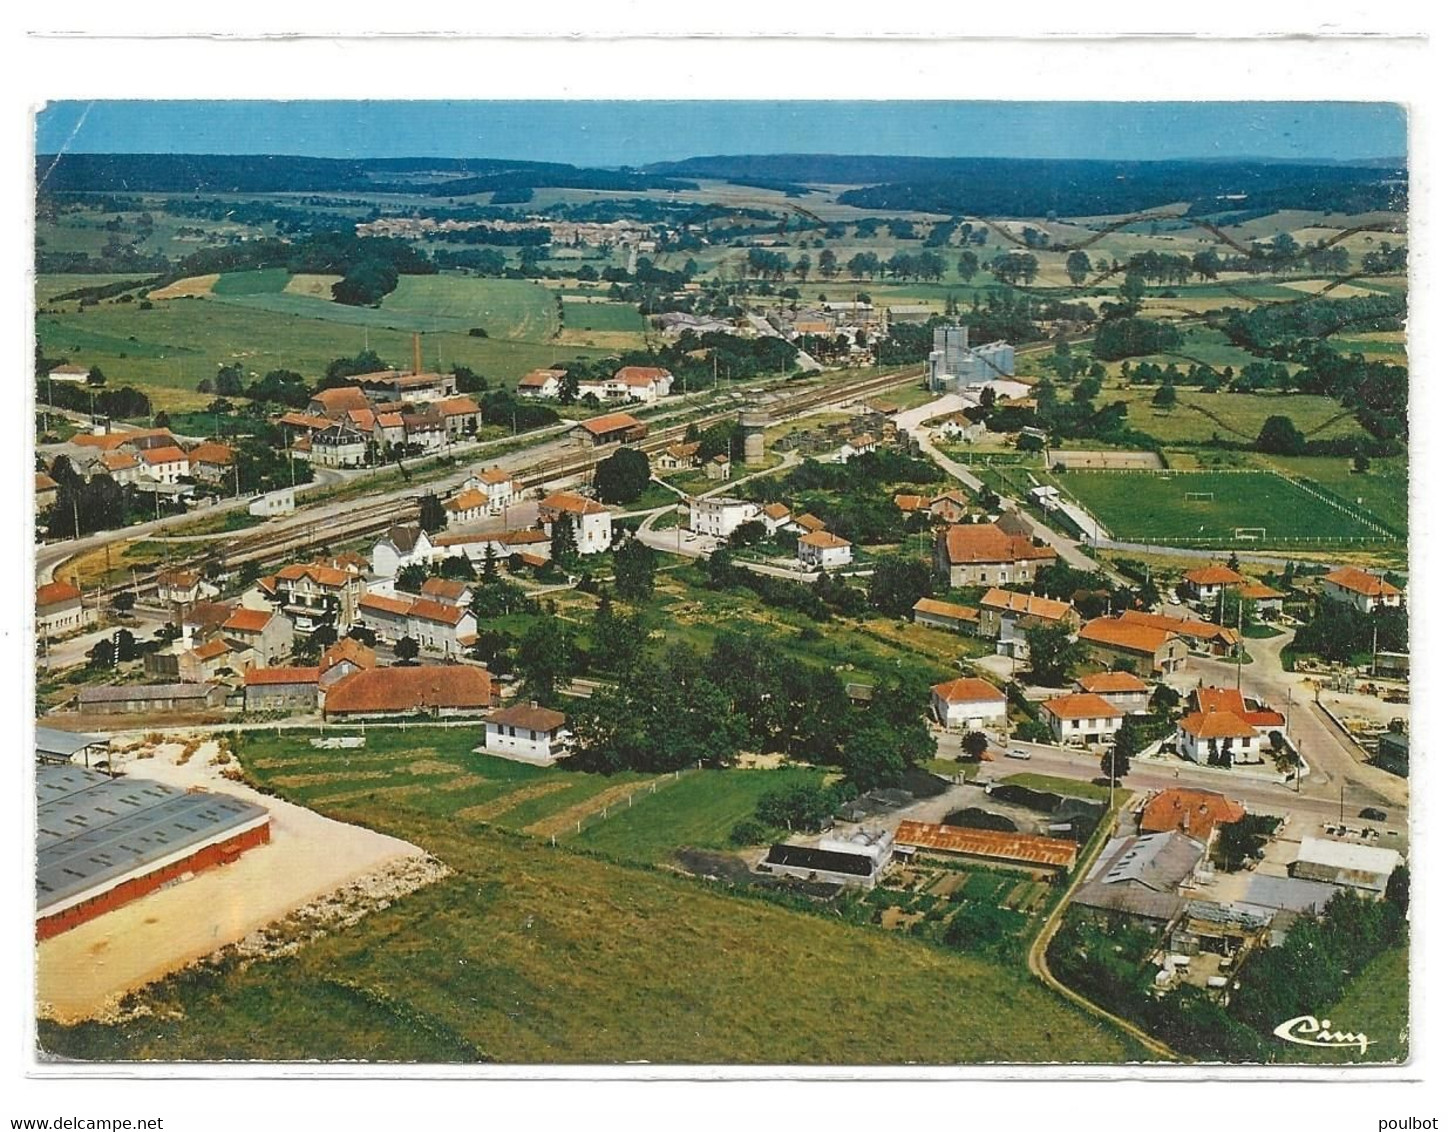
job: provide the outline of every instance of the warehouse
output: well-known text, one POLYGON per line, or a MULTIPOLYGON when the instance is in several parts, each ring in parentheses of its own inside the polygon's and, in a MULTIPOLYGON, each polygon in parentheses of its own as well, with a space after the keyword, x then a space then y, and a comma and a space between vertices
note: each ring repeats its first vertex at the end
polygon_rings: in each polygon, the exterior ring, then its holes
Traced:
POLYGON ((36 935, 43 941, 194 873, 235 860, 241 853, 270 841, 270 817, 266 809, 227 795, 182 790, 147 780, 115 778, 76 766, 44 766, 37 768, 36 935))
POLYGON ((1308 836, 1301 840, 1297 858, 1289 868, 1289 873, 1293 878, 1323 882, 1341 887, 1357 889, 1380 897, 1385 894, 1390 876, 1403 860, 1396 850, 1308 836))
POLYGON ((94 756, 98 761, 105 758, 109 740, 101 736, 64 731, 37 725, 35 745, 37 763, 46 764, 68 764, 76 761, 76 756, 80 755, 87 767, 94 756))
POLYGON ((969 858, 991 863, 1045 870, 1069 870, 1076 863, 1077 847, 1075 841, 1024 834, 1017 834, 905 820, 900 822, 895 835, 896 845, 928 852, 969 858))
POLYGON ((82 688, 76 701, 81 711, 99 713, 197 711, 225 707, 227 688, 218 684, 190 683, 160 684, 112 685, 82 688))

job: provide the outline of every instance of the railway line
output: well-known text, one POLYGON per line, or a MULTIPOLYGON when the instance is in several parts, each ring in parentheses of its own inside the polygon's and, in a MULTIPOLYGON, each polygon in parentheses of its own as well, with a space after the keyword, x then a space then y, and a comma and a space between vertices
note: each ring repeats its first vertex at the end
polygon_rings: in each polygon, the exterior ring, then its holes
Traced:
MULTIPOLYGON (((217 568, 228 571, 249 563, 276 562, 299 550, 337 545, 416 518, 425 493, 461 480, 467 472, 461 468, 451 476, 387 493, 371 501, 362 500, 329 515, 320 509, 338 504, 319 503, 253 532, 230 536, 222 549, 205 551, 166 565, 165 570, 217 568)), ((586 475, 622 445, 608 444, 551 454, 563 441, 555 437, 499 463, 517 463, 508 469, 521 486, 532 489, 586 475), (550 451, 544 460, 527 460, 529 452, 550 451)), ((783 396, 764 407, 775 422, 797 417, 823 406, 857 400, 920 379, 921 367, 913 366, 837 384, 824 384, 783 396)), ((651 455, 683 439, 690 427, 701 428, 737 418, 738 407, 710 411, 655 431, 632 446, 651 455)), ((154 584, 162 568, 135 571, 131 578, 90 591, 102 597, 154 584)), ((116 532, 118 542, 126 537, 124 532, 116 532)))

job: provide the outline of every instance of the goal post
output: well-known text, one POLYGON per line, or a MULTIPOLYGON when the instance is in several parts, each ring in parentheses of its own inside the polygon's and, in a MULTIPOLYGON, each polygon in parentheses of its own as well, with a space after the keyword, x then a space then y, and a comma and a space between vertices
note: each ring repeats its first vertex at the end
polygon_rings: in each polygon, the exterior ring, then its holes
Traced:
POLYGON ((1262 527, 1238 527, 1234 529, 1234 538, 1240 540, 1263 541, 1266 539, 1266 528, 1262 527))
POLYGON ((1214 491, 1188 491, 1184 493, 1185 501, 1190 502, 1215 502, 1215 495, 1214 491))

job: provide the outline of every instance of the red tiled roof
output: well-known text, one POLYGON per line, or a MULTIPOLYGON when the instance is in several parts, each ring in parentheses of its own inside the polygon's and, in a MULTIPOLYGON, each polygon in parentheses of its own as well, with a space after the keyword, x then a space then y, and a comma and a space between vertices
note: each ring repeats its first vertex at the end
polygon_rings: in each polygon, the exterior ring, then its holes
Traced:
POLYGON ((979 609, 929 598, 921 598, 912 607, 913 611, 931 614, 937 616, 969 621, 978 621, 980 614, 979 609))
POLYGON ((776 503, 765 504, 761 511, 766 517, 776 520, 784 519, 788 518, 791 512, 789 507, 781 503, 776 503))
POLYGON ((630 414, 619 412, 604 415, 581 422, 581 427, 597 436, 617 431, 641 426, 641 422, 630 414))
POLYGON ((511 482, 511 474, 499 468, 495 467, 483 471, 478 474, 478 478, 481 482, 491 484, 507 483, 511 482))
POLYGON ((1049 547, 1036 547, 1028 537, 1009 535, 993 524, 957 524, 946 529, 942 534, 947 559, 952 564, 985 563, 1011 563, 1021 561, 1055 559, 1056 551, 1049 547))
POLYGON ((343 678, 327 693, 326 710, 329 714, 346 713, 406 713, 420 710, 440 708, 481 710, 489 706, 492 698, 492 681, 488 671, 469 665, 432 665, 428 666, 400 666, 366 669, 343 678))
POLYGON ((1045 701, 1041 708, 1061 720, 1120 718, 1124 715, 1121 709, 1095 693, 1083 692, 1064 695, 1045 701))
POLYGON ((475 510, 488 507, 488 496, 476 489, 467 489, 446 502, 445 509, 455 513, 475 510))
POLYGON ((113 449, 119 447, 127 442, 130 434, 122 433, 108 433, 99 435, 91 434, 79 434, 71 438, 71 443, 84 447, 91 447, 103 449, 113 449))
POLYGON ((1250 581, 1240 587, 1238 593, 1242 599, 1258 601, 1285 598, 1285 594, 1257 581, 1250 581))
POLYGON ((419 589, 422 596, 455 602, 468 591, 468 584, 462 581, 437 577, 429 577, 419 589))
POLYGON ((41 607, 79 599, 81 595, 81 590, 72 584, 62 581, 55 581, 39 586, 36 590, 36 607, 41 607))
POLYGON ((354 409, 366 409, 370 408, 366 395, 360 387, 355 385, 348 385, 321 390, 312 395, 311 401, 321 404, 327 412, 344 412, 354 409))
POLYGON ((230 648, 224 640, 216 638, 191 650, 191 655, 198 660, 204 661, 217 658, 230 652, 230 648))
POLYGON ((52 477, 42 471, 35 473, 35 488, 36 492, 56 489, 60 486, 52 477))
POLYGON ((405 616, 410 610, 413 604, 412 600, 393 598, 380 594, 368 593, 361 598, 358 604, 360 609, 376 611, 397 616, 405 616))
POLYGON ((1183 576, 1188 583, 1198 586, 1209 586, 1237 585, 1248 581, 1245 577, 1226 566, 1213 563, 1187 572, 1183 576))
POLYGON ((485 721, 505 726, 522 727, 533 731, 550 732, 563 726, 567 719, 563 713, 539 706, 535 703, 516 704, 488 715, 485 721))
POLYGON ((673 377, 669 370, 656 367, 626 366, 616 371, 614 379, 630 386, 640 386, 650 384, 663 377, 673 377))
POLYGON ((1007 699, 1005 693, 983 679, 971 677, 962 677, 933 686, 932 691, 947 703, 974 702, 1003 702, 1007 699))
POLYGON ((325 672, 342 662, 350 662, 360 668, 371 668, 376 666, 376 654, 372 648, 351 637, 342 637, 323 653, 319 662, 319 672, 325 672))
POLYGON ((243 608, 238 608, 233 611, 230 616, 222 625, 222 629, 239 632, 262 632, 275 614, 269 611, 255 610, 243 608))
POLYGON ((180 447, 173 445, 142 450, 139 457, 149 465, 178 462, 187 462, 187 455, 180 447))
POLYGON ((1079 631, 1080 640, 1134 652, 1154 654, 1170 639, 1178 634, 1151 625, 1135 623, 1120 618, 1100 617, 1087 622, 1079 631))
POLYGON ((1159 629, 1196 639, 1217 640, 1232 644, 1240 639, 1234 629, 1208 622, 1192 619, 1179 619, 1160 614, 1154 614, 1137 610, 1125 610, 1118 616, 1122 622, 1159 629))
POLYGON ((607 508, 595 501, 571 492, 554 492, 539 503, 540 509, 579 514, 594 514, 606 512, 607 508))
POLYGON ((894 504, 903 512, 911 512, 921 510, 928 506, 928 502, 923 496, 914 494, 899 494, 894 497, 894 504))
POLYGON ((546 370, 541 369, 528 372, 518 383, 519 387, 530 388, 540 388, 546 385, 550 379, 560 380, 566 375, 566 371, 560 370, 546 370))
POLYGON ((1250 738, 1256 734, 1255 729, 1245 720, 1231 712, 1223 711, 1199 712, 1187 714, 1178 723, 1183 731, 1199 739, 1222 738, 1250 738))
POLYGON ((310 577, 319 585, 334 588, 345 586, 353 577, 343 570, 322 564, 309 563, 307 564, 294 564, 283 567, 276 576, 279 580, 296 581, 304 577, 310 577))
POLYGON ((1069 603, 1028 594, 1024 594, 993 587, 980 599, 981 606, 1018 613, 1053 621, 1065 619, 1073 610, 1069 603))
POLYGON ((480 409, 476 402, 470 397, 463 395, 437 401, 434 407, 437 412, 443 416, 468 415, 474 415, 479 413, 480 409))
POLYGON ((1019 863, 1068 868, 1076 861, 1077 847, 1075 841, 1021 834, 1016 834, 904 820, 900 822, 896 832, 896 843, 923 849, 1000 859, 1019 863))
POLYGON ((208 441, 198 445, 190 451, 189 458, 191 463, 206 463, 222 465, 229 465, 233 463, 235 458, 233 450, 227 445, 208 441))
POLYGON ((1173 789, 1162 791, 1154 796, 1141 811, 1139 828, 1142 833, 1181 832, 1205 844, 1217 824, 1229 824, 1241 820, 1245 815, 1244 807, 1220 794, 1210 791, 1190 789, 1173 789))
POLYGON ((407 616, 436 623, 455 626, 470 612, 465 608, 450 605, 424 598, 420 598, 412 604, 407 616))
POLYGON ((1399 589, 1387 582, 1381 577, 1354 567, 1342 567, 1323 576, 1323 581, 1366 596, 1393 596, 1402 593, 1399 589))
POLYGON ((851 546, 850 542, 838 536, 826 531, 813 531, 799 537, 798 541, 800 545, 826 549, 838 548, 851 546))
POLYGON ((1132 673, 1114 671, 1086 675, 1078 679, 1077 683, 1084 691, 1095 694, 1144 692, 1148 689, 1146 683, 1132 673))
POLYGON ((254 668, 247 670, 243 677, 246 687, 294 684, 317 684, 320 671, 318 667, 280 667, 276 668, 254 668))
POLYGON ((793 522, 797 525, 803 528, 808 532, 820 531, 824 529, 826 524, 820 519, 807 512, 794 517, 793 522))
POLYGON ((99 459, 108 472, 123 471, 140 466, 140 460, 137 456, 129 452, 115 451, 101 452, 99 459))

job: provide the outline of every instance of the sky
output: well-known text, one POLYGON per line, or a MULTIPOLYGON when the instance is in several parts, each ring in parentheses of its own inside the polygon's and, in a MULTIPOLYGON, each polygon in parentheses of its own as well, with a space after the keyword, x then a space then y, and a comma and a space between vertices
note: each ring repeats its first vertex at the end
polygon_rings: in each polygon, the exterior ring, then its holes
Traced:
POLYGON ((332 157, 491 157, 597 166, 637 165, 703 155, 778 153, 857 153, 916 156, 1147 159, 1230 157, 1346 160, 1405 156, 1407 148, 1406 112, 1392 103, 1307 102, 1243 103, 606 101, 492 102, 422 101, 125 101, 51 102, 37 117, 37 151, 250 154, 266 153, 332 157))

